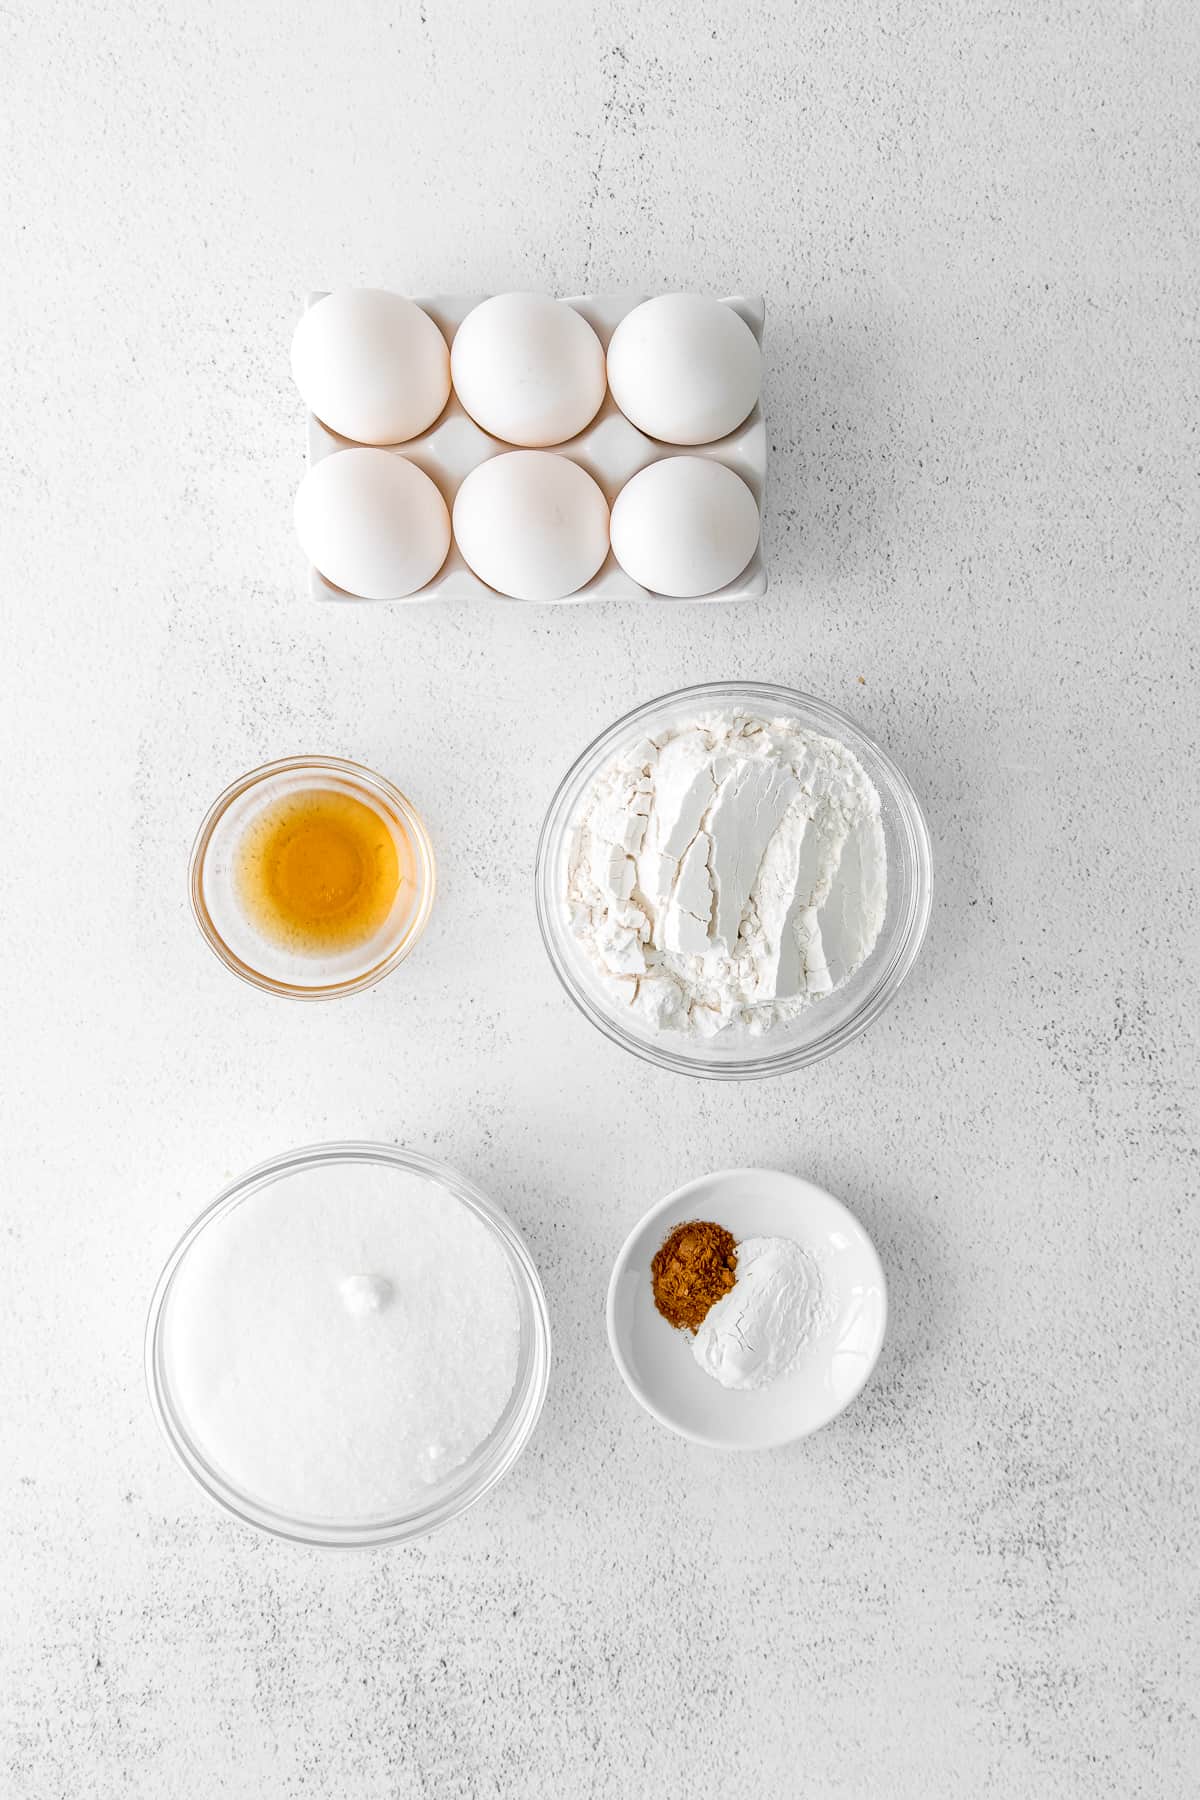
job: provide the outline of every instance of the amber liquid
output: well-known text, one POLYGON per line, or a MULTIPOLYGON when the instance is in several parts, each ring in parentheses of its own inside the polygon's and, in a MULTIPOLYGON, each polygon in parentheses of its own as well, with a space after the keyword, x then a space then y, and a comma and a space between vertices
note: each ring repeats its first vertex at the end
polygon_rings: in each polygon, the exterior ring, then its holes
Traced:
POLYGON ((317 788, 286 794, 263 809, 249 824, 238 848, 234 876, 240 901, 252 925, 273 941, 299 954, 320 955, 354 948, 370 940, 389 919, 399 900, 415 895, 411 847, 399 821, 391 821, 354 796, 337 790, 317 788))

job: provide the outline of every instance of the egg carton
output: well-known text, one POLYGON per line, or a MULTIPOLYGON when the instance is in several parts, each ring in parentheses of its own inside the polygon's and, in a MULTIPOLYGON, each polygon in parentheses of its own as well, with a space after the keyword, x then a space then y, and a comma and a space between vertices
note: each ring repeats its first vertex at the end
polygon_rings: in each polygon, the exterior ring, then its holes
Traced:
MULTIPOLYGON (((763 516, 766 473, 766 436, 761 399, 739 429, 712 444, 678 447, 647 437, 622 414, 609 392, 593 422, 574 439, 550 449, 575 461, 598 482, 611 506, 618 492, 636 473, 653 462, 679 454, 703 456, 727 465, 746 481, 763 516)), ((468 415, 454 392, 435 425, 408 442, 386 448, 409 459, 435 483, 451 511, 460 483, 479 464, 516 447, 485 433, 468 415)), ((738 578, 695 602, 654 593, 632 580, 610 553, 598 573, 580 589, 554 604, 618 600, 659 600, 675 605, 745 600, 764 595, 768 586, 761 541, 750 563, 738 578)), ((469 599, 528 605, 498 593, 472 573, 453 539, 448 556, 436 577, 412 595, 382 604, 469 599)), ((620 320, 650 295, 636 294, 569 297, 565 300, 591 324, 605 349, 620 320)), ((416 298, 416 302, 435 322, 451 345, 460 322, 486 295, 416 298)), ((308 467, 339 451, 360 446, 333 432, 310 413, 307 425, 308 467)), ((722 301, 742 317, 762 345, 766 308, 761 296, 731 296, 722 301)), ((310 589, 313 599, 342 603, 380 604, 341 590, 311 568, 310 589)), ((325 296, 321 291, 308 295, 308 308, 325 296)))

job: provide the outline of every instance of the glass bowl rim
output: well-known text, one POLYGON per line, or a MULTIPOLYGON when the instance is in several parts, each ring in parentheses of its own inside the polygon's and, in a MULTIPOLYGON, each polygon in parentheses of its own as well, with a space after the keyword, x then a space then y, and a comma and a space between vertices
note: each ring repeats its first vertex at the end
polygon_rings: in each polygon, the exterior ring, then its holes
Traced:
POLYGON ((555 789, 540 830, 535 863, 535 905, 543 944, 558 981, 578 1009, 614 1043, 660 1068, 703 1079, 744 1080, 789 1073, 823 1059, 857 1038, 890 1004, 916 961, 928 930, 932 900, 932 852, 927 824, 911 783, 881 745, 846 712, 812 694, 780 684, 736 679, 695 684, 660 695, 619 717, 584 748, 555 789), (853 752, 863 745, 882 767, 894 798, 910 888, 907 908, 897 924, 892 956, 854 1011, 837 1026, 806 1043, 769 1053, 716 1062, 669 1048, 669 1044, 644 1041, 609 1017, 576 978, 560 948, 555 896, 549 892, 551 845, 569 826, 568 807, 584 777, 598 766, 602 756, 648 717, 684 702, 715 703, 719 697, 760 701, 812 717, 826 734, 846 743, 853 752))
POLYGON ((475 1505, 512 1469, 533 1434, 547 1395, 551 1362, 550 1314, 537 1268, 520 1233, 500 1207, 454 1169, 436 1159, 402 1147, 368 1140, 343 1140, 299 1147, 258 1163, 231 1182, 201 1210, 174 1245, 157 1280, 147 1316, 144 1345, 144 1370, 152 1412, 175 1458, 212 1501, 240 1521, 286 1541, 317 1548, 370 1548, 424 1537, 475 1505), (368 1523, 317 1523, 258 1504, 211 1468, 187 1434, 170 1399, 160 1340, 164 1311, 176 1272, 199 1235, 219 1217, 282 1175, 340 1161, 380 1163, 431 1179, 448 1190, 490 1229, 508 1251, 515 1283, 522 1280, 532 1319, 532 1357, 525 1390, 503 1435, 470 1481, 423 1509, 368 1523))
POLYGON ((389 779, 352 760, 333 756, 296 754, 259 765, 232 781, 214 800, 195 835, 189 861, 189 895, 193 917, 209 948, 234 975, 265 992, 300 1001, 323 1001, 347 996, 376 985, 406 959, 426 929, 436 892, 436 861, 428 830, 413 803, 389 779), (204 869, 214 834, 232 803, 253 788, 278 775, 301 771, 338 775, 372 789, 397 813, 410 837, 418 865, 419 903, 403 939, 368 969, 344 980, 309 986, 285 982, 266 975, 238 956, 217 928, 204 897, 204 869))

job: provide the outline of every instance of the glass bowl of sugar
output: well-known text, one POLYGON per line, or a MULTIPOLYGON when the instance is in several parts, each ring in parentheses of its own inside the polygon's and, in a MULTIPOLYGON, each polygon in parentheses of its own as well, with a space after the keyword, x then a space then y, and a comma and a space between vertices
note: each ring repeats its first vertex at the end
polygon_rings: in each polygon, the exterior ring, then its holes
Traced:
POLYGON ((368 1548, 424 1536, 472 1506, 509 1472, 530 1438, 544 1402, 550 1367, 549 1315, 537 1270, 520 1236, 505 1215, 469 1182, 430 1158, 382 1144, 338 1143, 297 1150, 252 1169, 216 1198, 177 1244, 158 1281, 146 1330, 146 1372, 153 1410, 172 1449, 202 1490, 240 1520, 282 1538, 309 1545, 368 1548))

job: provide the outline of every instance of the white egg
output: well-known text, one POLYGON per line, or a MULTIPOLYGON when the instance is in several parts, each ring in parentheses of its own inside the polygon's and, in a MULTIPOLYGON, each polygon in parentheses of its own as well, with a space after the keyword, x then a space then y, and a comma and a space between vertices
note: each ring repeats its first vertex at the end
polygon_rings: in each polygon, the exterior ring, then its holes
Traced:
POLYGON ((548 601, 564 598, 585 584, 603 564, 609 549, 609 510, 604 494, 592 477, 567 457, 543 451, 516 451, 492 458, 475 468, 459 487, 453 510, 454 535, 463 557, 477 576, 502 594, 521 600, 548 601))
POLYGON ((313 565, 328 581, 354 595, 370 599, 394 599, 413 594, 433 579, 445 560, 450 546, 450 516, 442 495, 429 477, 404 457, 381 449, 365 448, 335 452, 313 466, 304 477, 295 499, 295 523, 300 542, 313 565))
POLYGON ((634 476, 617 495, 611 514, 611 539, 614 556, 628 575, 651 592, 688 599, 716 592, 743 572, 753 555, 760 536, 759 510, 750 488, 732 469, 705 457, 676 456, 653 463, 634 476))
POLYGON ((657 296, 636 307, 621 320, 611 338, 607 358, 608 381, 617 406, 633 424, 652 438, 688 446, 716 441, 742 425, 758 399, 761 383, 761 352, 753 331, 733 308, 711 297, 682 293, 657 296))
POLYGON ((606 392, 605 357, 600 341, 587 321, 566 303, 538 293, 507 293, 487 299, 466 316, 454 338, 451 361, 454 390, 468 414, 488 433, 509 443, 537 448, 560 443, 582 432, 599 410, 606 392))
POLYGON ((302 315, 292 342, 292 369, 295 382, 311 411, 331 430, 358 443, 378 445, 406 442, 428 428, 444 409, 450 393, 449 350, 444 336, 429 315, 407 298, 380 288, 345 288, 325 296, 302 315))

